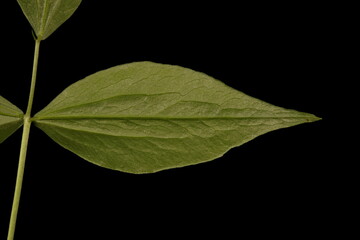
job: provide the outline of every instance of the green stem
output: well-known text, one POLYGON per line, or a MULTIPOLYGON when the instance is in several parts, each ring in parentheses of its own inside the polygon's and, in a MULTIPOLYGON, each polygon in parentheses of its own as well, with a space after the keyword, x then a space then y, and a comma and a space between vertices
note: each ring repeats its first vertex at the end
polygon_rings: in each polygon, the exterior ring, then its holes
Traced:
POLYGON ((38 63, 39 56, 40 44, 41 40, 36 40, 35 43, 34 57, 33 64, 32 76, 31 83, 30 92, 29 97, 28 104, 25 116, 26 116, 30 117, 33 103, 35 89, 37 73, 38 63))
POLYGON ((24 119, 24 123, 22 139, 20 153, 18 169, 16 183, 15 192, 14 196, 12 209, 10 221, 8 236, 8 240, 13 240, 14 238, 15 229, 20 198, 22 186, 24 172, 28 142, 31 122, 30 123, 29 119, 24 119))
POLYGON ((24 122, 22 138, 20 152, 16 183, 14 196, 12 209, 9 227, 8 236, 7 240, 13 240, 14 238, 17 216, 21 193, 23 179, 25 166, 28 143, 30 133, 31 121, 31 113, 34 96, 36 80, 39 55, 40 45, 41 40, 36 40, 35 46, 32 77, 29 97, 28 104, 26 112, 24 116, 24 122))

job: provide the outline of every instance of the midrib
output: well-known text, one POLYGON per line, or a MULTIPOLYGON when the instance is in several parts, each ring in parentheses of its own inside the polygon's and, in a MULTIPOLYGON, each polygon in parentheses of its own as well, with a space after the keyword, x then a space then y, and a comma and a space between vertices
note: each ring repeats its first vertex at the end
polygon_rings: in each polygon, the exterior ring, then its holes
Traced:
POLYGON ((49 1, 47 0, 44 1, 44 6, 43 11, 41 17, 41 22, 39 35, 42 37, 43 36, 46 23, 46 21, 48 17, 49 12, 48 9, 49 5, 49 1))
POLYGON ((238 117, 225 116, 227 117, 215 116, 214 117, 208 116, 193 116, 195 117, 187 116, 183 117, 175 116, 89 116, 84 115, 82 116, 52 116, 36 117, 32 118, 32 121, 49 120, 79 120, 84 119, 84 120, 88 119, 97 120, 166 120, 170 121, 175 120, 249 120, 272 119, 281 119, 285 120, 298 119, 305 119, 309 121, 314 121, 318 119, 317 117, 307 116, 292 116, 285 117, 287 116, 271 117, 250 117, 248 116, 244 117, 236 116, 238 117))

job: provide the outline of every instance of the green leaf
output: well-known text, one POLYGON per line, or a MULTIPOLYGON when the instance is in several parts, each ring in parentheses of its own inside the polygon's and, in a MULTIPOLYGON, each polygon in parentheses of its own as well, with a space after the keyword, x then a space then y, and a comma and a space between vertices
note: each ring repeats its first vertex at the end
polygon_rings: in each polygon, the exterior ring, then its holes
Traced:
POLYGON ((17 0, 23 12, 30 23, 37 36, 38 39, 43 40, 48 37, 73 14, 80 4, 82 0, 17 0))
POLYGON ((44 109, 35 116, 35 124, 62 146, 93 163, 108 168, 133 173, 146 173, 205 162, 221 156, 231 148, 242 144, 266 132, 307 122, 318 120, 314 115, 280 108, 248 96, 204 74, 183 67, 146 62, 137 62, 114 67, 94 74, 68 87, 44 109))
POLYGON ((21 110, 1 96, 0 97, 0 143, 1 143, 20 127, 23 123, 23 114, 21 110))

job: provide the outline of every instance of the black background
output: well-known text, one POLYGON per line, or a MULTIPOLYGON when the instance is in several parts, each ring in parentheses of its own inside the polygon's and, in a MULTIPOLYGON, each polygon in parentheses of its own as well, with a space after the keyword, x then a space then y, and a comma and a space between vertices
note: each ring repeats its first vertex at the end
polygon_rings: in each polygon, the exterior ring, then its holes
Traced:
MULTIPOLYGON (((325 231, 333 231, 327 223, 331 222, 335 210, 329 212, 334 184, 333 163, 325 153, 332 150, 324 143, 330 141, 327 132, 332 116, 328 110, 331 81, 337 73, 333 66, 334 54, 332 29, 335 24, 327 15, 327 7, 310 4, 277 5, 273 3, 242 4, 221 2, 196 5, 182 1, 172 1, 166 4, 148 3, 124 3, 115 5, 115 1, 96 1, 86 0, 69 20, 41 45, 37 84, 33 113, 39 111, 64 89, 72 83, 102 69, 129 62, 145 60, 179 65, 206 73, 245 93, 275 105, 315 114, 324 120, 317 122, 271 132, 225 154, 222 158, 203 164, 145 175, 133 175, 100 168, 61 148, 38 129, 32 127, 16 235, 17 239, 123 239, 137 237, 193 237, 217 236, 226 239, 250 233, 254 236, 261 234, 272 236, 307 236, 312 231, 319 236, 325 231)), ((31 73, 34 43, 29 25, 15 1, 5 1, 1 7, 10 14, 0 15, 2 56, 0 94, 22 109, 26 109, 31 73)), ((14 189, 21 135, 19 131, 0 145, 0 239, 5 239, 14 189)))

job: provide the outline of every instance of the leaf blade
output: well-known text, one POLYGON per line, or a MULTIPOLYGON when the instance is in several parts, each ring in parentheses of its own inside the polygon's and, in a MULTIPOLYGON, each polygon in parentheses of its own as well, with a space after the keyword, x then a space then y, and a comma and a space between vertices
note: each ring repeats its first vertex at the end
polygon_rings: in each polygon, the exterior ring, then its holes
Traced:
POLYGON ((59 144, 87 160, 101 166, 131 173, 147 173, 209 161, 222 155, 231 148, 242 144, 266 132, 303 123, 318 120, 314 115, 280 108, 248 96, 202 73, 181 67, 147 62, 138 62, 119 66, 96 73, 70 86, 35 117, 37 125, 59 144))
POLYGON ((19 128, 20 128, 23 122, 22 118, 23 114, 21 110, 7 100, 1 96, 0 97, 0 143, 1 143, 11 135, 19 128))
POLYGON ((39 40, 44 40, 48 37, 69 18, 76 10, 81 3, 81 0, 18 0, 18 4, 19 4, 24 14, 30 23, 37 36, 39 40))

